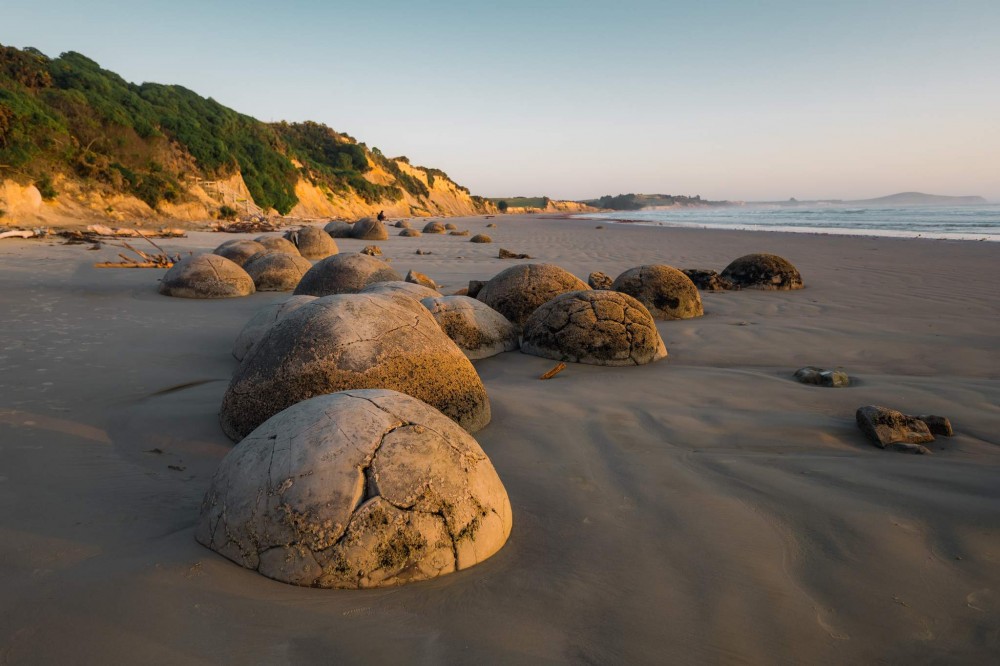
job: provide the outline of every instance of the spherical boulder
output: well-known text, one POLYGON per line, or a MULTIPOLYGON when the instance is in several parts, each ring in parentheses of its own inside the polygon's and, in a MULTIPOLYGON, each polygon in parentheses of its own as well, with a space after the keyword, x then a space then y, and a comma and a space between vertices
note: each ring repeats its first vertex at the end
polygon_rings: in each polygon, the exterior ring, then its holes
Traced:
POLYGON ((491 243, 493 242, 491 237, 485 234, 478 234, 471 237, 469 242, 476 243, 491 243))
POLYGON ((297 247, 287 239, 279 236, 268 236, 264 235, 256 238, 256 241, 264 246, 267 250, 297 255, 301 255, 297 247))
POLYGON ((743 256, 734 260, 722 271, 721 276, 731 281, 740 287, 746 289, 775 290, 796 290, 804 287, 801 275, 795 266, 782 257, 772 254, 758 253, 743 256))
POLYGON ((397 228, 405 229, 410 228, 410 223, 409 221, 404 219, 405 220, 399 220, 393 225, 397 228))
POLYGON ((295 245, 303 257, 314 260, 321 259, 337 254, 339 250, 335 242, 328 233, 320 229, 308 226, 286 232, 285 237, 295 245))
POLYGON ((331 238, 348 238, 352 237, 353 231, 353 224, 340 220, 332 220, 325 225, 324 230, 331 238))
POLYGON ((438 291, 419 284, 405 281, 385 281, 371 284, 360 291, 359 293, 366 294, 377 294, 403 296, 420 301, 426 298, 438 297, 441 295, 438 291))
POLYGON ((402 280, 401 276, 385 262, 377 258, 361 254, 337 254, 316 263, 302 278, 293 292, 297 295, 305 295, 324 296, 343 293, 356 293, 368 285, 379 281, 402 280))
POLYGON ((242 360, 249 351, 264 335, 269 328, 277 321, 317 298, 313 296, 293 296, 284 301, 270 304, 259 309, 246 324, 238 335, 234 343, 232 354, 237 360, 242 360))
POLYGON ((222 460, 202 503, 195 535, 198 542, 239 564, 275 580, 302 586, 326 588, 366 588, 392 586, 431 578, 473 566, 497 552, 508 539, 513 521, 508 495, 491 462, 475 439, 431 406, 398 391, 374 389, 345 391, 316 397, 291 406, 260 425, 222 460))
POLYGON ((388 240, 388 233, 383 223, 377 219, 366 217, 355 222, 352 228, 352 237, 361 240, 388 240))
POLYGON ((490 357, 503 352, 516 350, 519 346, 518 332, 514 325, 501 314, 479 300, 461 295, 426 298, 421 302, 430 312, 441 328, 458 346, 469 359, 474 360, 490 357))
POLYGON ((279 252, 267 252, 256 255, 243 267, 253 280, 257 291, 291 291, 296 287, 301 279, 312 267, 312 263, 302 256, 279 252))
POLYGON ((253 280, 242 267, 227 258, 209 253, 185 257, 170 268, 161 279, 159 293, 169 296, 187 298, 202 299, 227 298, 245 296, 255 292, 253 280))
POLYGON ((607 366, 641 365, 665 358, 667 351, 648 310, 637 300, 626 294, 604 290, 588 290, 561 294, 535 310, 524 325, 522 352, 549 359, 607 366))
POLYGON ((398 235, 402 237, 418 237, 422 235, 422 233, 416 229, 404 228, 398 235))
POLYGON ((368 294, 341 294, 317 299, 277 321, 245 357, 234 374, 222 403, 220 418, 225 434, 238 441, 271 416, 295 403, 317 395, 359 388, 391 388, 423 400, 474 433, 490 421, 490 405, 484 386, 470 362, 439 327, 428 311, 415 299, 368 294))
POLYGON ((458 229, 458 227, 453 223, 448 223, 444 224, 444 229, 450 231, 454 231, 458 229))
POLYGON ((213 250, 213 254, 227 258, 240 266, 244 266, 248 260, 254 255, 266 250, 265 246, 258 242, 251 240, 237 239, 227 241, 221 244, 213 250))
POLYGON ((423 233, 430 234, 444 234, 446 230, 444 226, 440 222, 432 221, 426 224, 423 229, 423 233))
POLYGON ((587 289, 587 285, 570 273, 557 266, 549 264, 520 264, 509 268, 496 275, 482 286, 476 297, 503 315, 520 330, 531 313, 544 303, 562 293, 587 289))
POLYGON ((675 268, 664 265, 645 265, 627 270, 617 277, 612 286, 613 290, 627 294, 643 304, 654 318, 672 320, 698 317, 704 314, 702 303, 699 292, 691 279, 675 268))

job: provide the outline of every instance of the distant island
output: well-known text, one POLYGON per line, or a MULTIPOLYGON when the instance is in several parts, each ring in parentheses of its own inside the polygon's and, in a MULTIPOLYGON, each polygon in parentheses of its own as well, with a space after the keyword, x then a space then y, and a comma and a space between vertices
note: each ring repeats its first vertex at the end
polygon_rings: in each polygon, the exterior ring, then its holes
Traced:
POLYGON ((799 200, 792 198, 786 201, 761 202, 775 205, 790 206, 798 206, 820 204, 855 205, 868 206, 951 206, 980 205, 989 203, 986 199, 980 196, 950 196, 930 194, 915 192, 904 192, 876 198, 855 200, 830 199, 816 200, 799 200))

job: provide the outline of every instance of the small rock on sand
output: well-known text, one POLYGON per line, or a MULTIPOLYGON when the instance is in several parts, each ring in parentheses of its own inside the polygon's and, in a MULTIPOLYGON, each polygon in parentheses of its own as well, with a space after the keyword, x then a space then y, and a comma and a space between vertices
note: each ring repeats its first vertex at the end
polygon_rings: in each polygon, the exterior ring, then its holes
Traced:
POLYGON ((845 387, 850 385, 850 379, 848 375, 842 371, 836 370, 829 370, 811 366, 807 366, 799 369, 794 374, 794 378, 801 383, 818 386, 829 387, 845 387))
POLYGON ((926 423, 914 417, 906 415, 896 410, 876 405, 867 405, 859 408, 856 413, 856 423, 869 440, 880 448, 889 448, 909 453, 930 454, 930 450, 921 445, 935 440, 926 423))

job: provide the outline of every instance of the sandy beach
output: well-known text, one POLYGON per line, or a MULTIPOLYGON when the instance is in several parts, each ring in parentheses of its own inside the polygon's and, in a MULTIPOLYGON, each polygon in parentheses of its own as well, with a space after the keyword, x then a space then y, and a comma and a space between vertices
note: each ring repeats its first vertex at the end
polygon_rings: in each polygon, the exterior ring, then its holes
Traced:
MULTIPOLYGON (((791 292, 702 292, 705 317, 657 323, 670 359, 639 367, 612 368, 573 364, 549 382, 537 380, 555 362, 512 351, 474 363, 492 400, 493 422, 475 435, 507 488, 515 526, 506 547, 481 565, 427 582, 370 591, 294 588, 241 568, 195 542, 194 528, 209 479, 232 444, 219 427, 218 409, 235 363, 232 341, 255 310, 288 294, 260 293, 245 298, 203 301, 163 297, 156 292, 161 270, 94 269, 118 251, 34 240, 0 240, 0 607, 0 664, 12 663, 657 663, 992 663, 1000 653, 1000 351, 1000 244, 646 227, 534 216, 452 219, 460 228, 494 237, 482 246, 454 236, 397 237, 377 243, 396 269, 426 272, 450 293, 518 262, 496 258, 500 246, 581 276, 653 263, 718 270, 750 251, 778 253, 799 267, 807 288, 791 292), (877 449, 855 425, 855 409, 867 403, 950 417, 957 435, 931 443, 932 456, 915 456, 877 449), (791 373, 805 365, 844 369, 856 381, 850 388, 828 389, 798 384, 791 373)), ((191 232, 188 238, 158 241, 169 251, 206 251, 238 235, 191 232)), ((370 242, 338 238, 341 252, 357 252, 370 242)))

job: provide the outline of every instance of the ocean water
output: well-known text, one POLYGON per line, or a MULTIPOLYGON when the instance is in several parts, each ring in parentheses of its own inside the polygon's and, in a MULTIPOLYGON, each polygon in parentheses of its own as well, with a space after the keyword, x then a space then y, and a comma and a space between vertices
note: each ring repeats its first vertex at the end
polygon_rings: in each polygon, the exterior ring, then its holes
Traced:
POLYGON ((645 225, 750 230, 759 230, 847 235, 914 237, 939 239, 1000 241, 1000 204, 990 204, 954 207, 922 206, 894 207, 863 207, 843 205, 785 206, 750 204, 713 208, 654 209, 580 214, 573 217, 625 222, 645 225))

